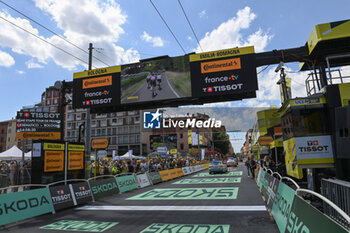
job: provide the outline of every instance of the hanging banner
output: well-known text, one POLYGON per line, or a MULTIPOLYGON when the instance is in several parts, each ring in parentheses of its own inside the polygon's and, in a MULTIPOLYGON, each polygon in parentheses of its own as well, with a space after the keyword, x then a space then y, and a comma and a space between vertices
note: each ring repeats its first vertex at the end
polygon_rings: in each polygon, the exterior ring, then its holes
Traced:
POLYGON ((113 106, 120 105, 120 78, 121 66, 113 66, 115 67, 110 67, 74 73, 73 78, 73 108, 80 108, 109 107, 113 106))
POLYGON ((255 91, 258 90, 256 69, 255 62, 254 47, 243 47, 209 52, 190 55, 192 97, 203 97, 214 96, 229 95, 247 92, 252 92, 255 96, 255 91))

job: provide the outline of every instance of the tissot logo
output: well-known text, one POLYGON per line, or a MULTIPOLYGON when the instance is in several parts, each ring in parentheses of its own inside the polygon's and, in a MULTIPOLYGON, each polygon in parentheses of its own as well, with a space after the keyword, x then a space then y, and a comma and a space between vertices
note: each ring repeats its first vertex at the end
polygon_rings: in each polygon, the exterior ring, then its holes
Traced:
POLYGON ((112 102, 112 98, 105 98, 101 99, 98 99, 83 101, 83 105, 85 106, 98 105, 103 104, 107 104, 112 102))
POLYGON ((207 87, 202 88, 202 91, 205 93, 221 92, 230 91, 238 91, 242 89, 243 85, 243 83, 236 83, 238 84, 223 85, 207 87))

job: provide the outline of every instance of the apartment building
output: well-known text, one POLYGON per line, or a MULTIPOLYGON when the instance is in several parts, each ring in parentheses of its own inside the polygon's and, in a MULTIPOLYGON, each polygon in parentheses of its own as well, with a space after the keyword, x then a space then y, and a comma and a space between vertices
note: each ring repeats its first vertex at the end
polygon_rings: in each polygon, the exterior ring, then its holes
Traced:
MULTIPOLYGON (((98 114, 90 114, 91 118, 90 122, 91 126, 91 139, 98 138, 107 138, 109 142, 109 145, 106 151, 108 156, 117 155, 122 155, 126 153, 131 149, 135 155, 145 154, 145 151, 142 146, 141 139, 141 128, 140 113, 139 109, 134 111, 128 111, 108 113, 98 114)), ((73 141, 78 142, 80 137, 80 142, 85 142, 85 134, 84 130, 86 118, 86 109, 73 109, 71 104, 66 107, 66 114, 65 139, 68 141, 73 141), (84 125, 84 128, 79 126, 84 125)))

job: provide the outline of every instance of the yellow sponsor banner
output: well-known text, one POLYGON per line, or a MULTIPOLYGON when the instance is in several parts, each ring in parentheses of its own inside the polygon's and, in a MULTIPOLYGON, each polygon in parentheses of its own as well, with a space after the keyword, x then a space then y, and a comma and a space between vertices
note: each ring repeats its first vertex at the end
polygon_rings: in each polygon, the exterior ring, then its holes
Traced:
POLYGON ((112 85, 112 76, 102 76, 104 77, 100 77, 94 78, 84 79, 82 83, 82 89, 86 89, 99 87, 110 86, 112 85))
POLYGON ((170 149, 170 154, 177 154, 177 149, 170 149))
POLYGON ((169 171, 169 175, 170 179, 174 179, 178 177, 178 175, 176 169, 170 169, 169 171))
POLYGON ((73 79, 84 78, 97 76, 101 75, 105 75, 115 73, 120 73, 121 71, 121 66, 115 66, 111 67, 103 68, 91 70, 80 72, 74 73, 73 75, 73 79))
POLYGON ((181 177, 184 176, 184 172, 183 172, 182 168, 177 168, 173 170, 176 170, 177 177, 181 177))
POLYGON ((287 174, 291 176, 296 178, 301 179, 303 178, 303 173, 301 167, 300 169, 297 162, 296 153, 295 138, 291 138, 283 142, 283 144, 285 152, 285 159, 287 174))
POLYGON ((34 139, 32 140, 41 139, 60 139, 61 137, 61 133, 59 132, 16 132, 16 138, 19 139, 34 139))
POLYGON ((171 170, 161 170, 163 171, 159 171, 159 173, 163 182, 167 181, 171 179, 170 177, 170 173, 169 171, 171 170))
POLYGON ((220 50, 204 53, 191 54, 190 57, 190 62, 198 61, 202 61, 212 59, 222 58, 227 57, 231 57, 243 55, 248 54, 255 53, 254 48, 254 46, 250 46, 246 47, 220 50))
POLYGON ((188 144, 192 144, 192 130, 188 130, 188 144))
POLYGON ((68 154, 68 170, 77 170, 84 169, 84 152, 82 151, 69 151, 68 154))
POLYGON ((331 167, 334 167, 334 162, 335 164, 334 158, 316 158, 318 159, 312 158, 314 159, 299 159, 297 160, 299 165, 308 164, 320 164, 321 167, 323 163, 324 164, 326 164, 323 166, 328 167, 330 166, 327 164, 332 164, 331 167))
POLYGON ((205 168, 208 169, 210 165, 211 164, 208 163, 204 164, 205 168))
POLYGON ((55 151, 60 150, 64 150, 65 148, 65 144, 59 143, 44 143, 44 147, 43 145, 44 150, 53 150, 55 151))
POLYGON ((241 69, 241 59, 239 58, 235 58, 231 59, 219 60, 209 62, 205 62, 201 63, 201 73, 209 73, 225 71, 232 70, 241 69))
POLYGON ((64 151, 45 151, 44 158, 44 172, 50 172, 63 171, 64 169, 64 151))
POLYGON ((85 151, 85 146, 83 145, 79 145, 69 144, 68 146, 68 150, 71 151, 85 151))

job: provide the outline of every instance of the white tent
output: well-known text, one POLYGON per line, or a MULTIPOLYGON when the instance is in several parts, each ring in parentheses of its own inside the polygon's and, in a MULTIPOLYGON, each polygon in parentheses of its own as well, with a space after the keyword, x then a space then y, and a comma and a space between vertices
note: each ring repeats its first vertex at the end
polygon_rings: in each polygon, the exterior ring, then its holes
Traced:
POLYGON ((130 156, 129 152, 128 152, 123 155, 118 157, 121 159, 130 159, 130 158, 134 159, 135 158, 136 159, 140 157, 131 154, 130 156))
MULTIPOLYGON (((16 145, 1 153, 0 154, 0 159, 3 160, 21 160, 22 158, 22 150, 20 150, 16 145)), ((25 159, 31 159, 31 155, 27 154, 29 155, 25 155, 25 159)))

